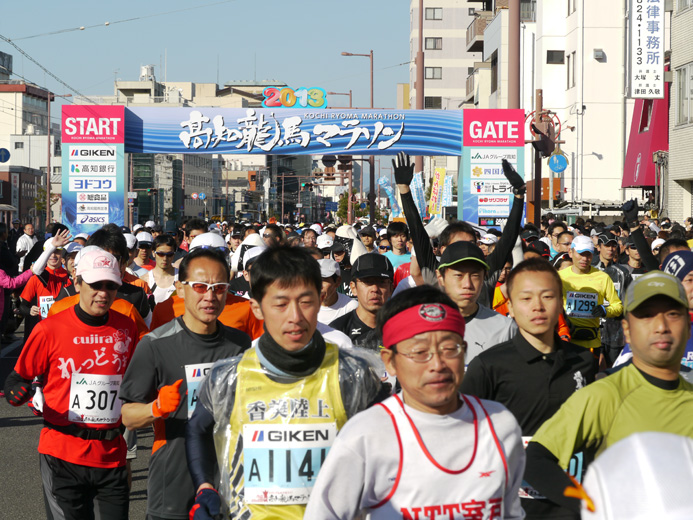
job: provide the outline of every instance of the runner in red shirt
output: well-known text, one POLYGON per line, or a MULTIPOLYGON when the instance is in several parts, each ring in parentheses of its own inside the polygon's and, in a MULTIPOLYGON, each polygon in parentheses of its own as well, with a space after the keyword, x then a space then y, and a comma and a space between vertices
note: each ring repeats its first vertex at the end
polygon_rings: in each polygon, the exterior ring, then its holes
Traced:
POLYGON ((121 432, 121 402, 118 396, 120 384, 138 339, 132 320, 110 309, 121 281, 118 263, 113 255, 100 249, 87 253, 78 264, 75 283, 81 292, 79 304, 57 316, 41 321, 34 329, 5 385, 6 400, 17 407, 29 399, 31 392, 31 379, 38 376, 43 377, 45 402, 44 421, 38 447, 42 480, 48 517, 69 519, 90 518, 97 509, 103 519, 126 519, 128 515, 128 486, 125 459, 126 448, 121 432))

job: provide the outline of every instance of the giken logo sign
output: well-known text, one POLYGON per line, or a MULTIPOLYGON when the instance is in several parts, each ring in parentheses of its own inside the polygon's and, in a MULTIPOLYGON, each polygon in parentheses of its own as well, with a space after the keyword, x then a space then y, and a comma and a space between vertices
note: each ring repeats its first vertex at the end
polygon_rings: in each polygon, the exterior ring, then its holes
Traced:
POLYGON ((252 442, 313 442, 322 440, 327 441, 329 440, 329 430, 308 430, 288 431, 270 430, 266 431, 258 430, 253 433, 252 442))
POLYGON ((93 157, 99 157, 116 158, 116 152, 115 148, 111 149, 112 148, 72 148, 70 155, 72 157, 80 157, 84 158, 93 157))

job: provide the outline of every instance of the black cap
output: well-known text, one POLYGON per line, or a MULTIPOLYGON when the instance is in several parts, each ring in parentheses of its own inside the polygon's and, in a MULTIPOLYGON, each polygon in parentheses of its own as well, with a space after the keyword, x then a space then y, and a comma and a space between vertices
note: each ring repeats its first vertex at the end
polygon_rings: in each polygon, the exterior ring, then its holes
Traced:
POLYGON ((548 259, 550 256, 550 249, 548 245, 541 241, 537 240, 532 242, 527 245, 527 249, 535 252, 539 254, 543 257, 548 259))
POLYGON ((525 231, 521 234, 521 238, 527 242, 531 241, 536 240, 540 237, 538 231, 531 229, 525 231))
POLYGON ((131 233, 130 228, 126 226, 121 226, 120 229, 123 234, 127 233, 131 233))
POLYGON ((447 246, 442 255, 438 269, 449 267, 461 262, 468 261, 474 261, 481 264, 487 271, 489 267, 485 260, 485 257, 481 249, 475 243, 464 241, 458 241, 447 246))
POLYGON ((168 234, 177 234, 178 230, 178 228, 175 221, 171 220, 170 220, 165 223, 164 230, 164 232, 168 234))
POLYGON ((388 258, 377 253, 368 253, 358 257, 352 267, 351 272, 351 279, 355 280, 361 278, 376 277, 394 279, 394 269, 388 258))
POLYGON ((376 235, 375 230, 370 226, 366 226, 357 232, 361 235, 366 235, 370 236, 375 239, 376 235))
POLYGON ((603 233, 598 235, 598 242, 601 244, 606 244, 609 242, 618 242, 617 238, 612 234, 610 233, 603 233))

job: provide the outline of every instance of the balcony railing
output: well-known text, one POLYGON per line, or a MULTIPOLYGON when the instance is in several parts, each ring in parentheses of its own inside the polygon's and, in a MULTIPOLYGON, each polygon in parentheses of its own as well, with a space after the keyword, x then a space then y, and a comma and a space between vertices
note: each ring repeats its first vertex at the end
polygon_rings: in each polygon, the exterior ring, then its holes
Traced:
POLYGON ((477 11, 477 15, 472 21, 468 27, 466 33, 466 38, 467 52, 480 52, 483 50, 484 32, 492 17, 492 12, 477 11))

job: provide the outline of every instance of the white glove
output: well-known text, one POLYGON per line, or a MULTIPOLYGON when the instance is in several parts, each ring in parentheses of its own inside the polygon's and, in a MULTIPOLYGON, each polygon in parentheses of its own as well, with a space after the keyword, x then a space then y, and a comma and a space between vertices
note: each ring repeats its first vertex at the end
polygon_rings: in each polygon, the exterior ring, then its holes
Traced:
POLYGON ((425 230, 431 239, 438 237, 447 226, 448 226, 448 222, 446 220, 436 216, 437 217, 432 218, 429 223, 425 226, 425 230))

